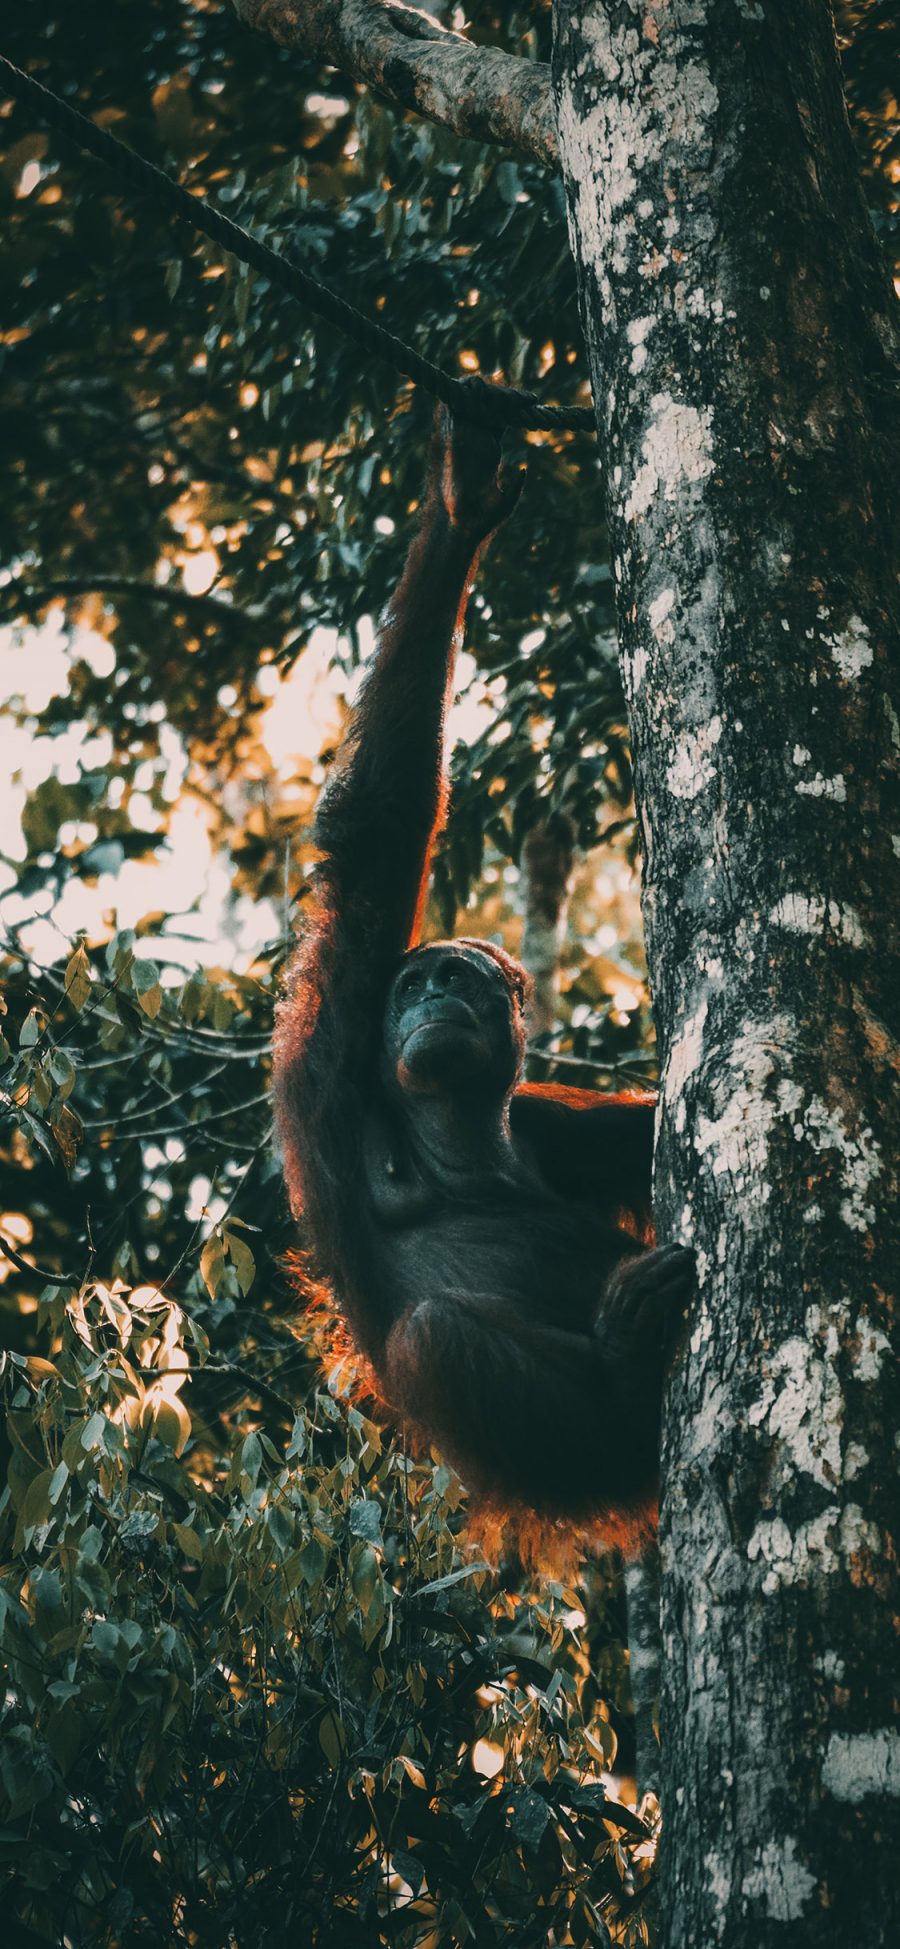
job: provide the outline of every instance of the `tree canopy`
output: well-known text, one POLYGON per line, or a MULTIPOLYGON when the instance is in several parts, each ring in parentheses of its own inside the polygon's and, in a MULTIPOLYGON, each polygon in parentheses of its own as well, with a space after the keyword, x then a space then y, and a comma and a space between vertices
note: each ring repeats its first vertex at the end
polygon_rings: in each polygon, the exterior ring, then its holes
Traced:
MULTIPOLYGON (((609 1797, 606 1775, 627 1693, 618 1591, 610 1564, 530 1580, 515 1561, 499 1581, 465 1528, 461 1487, 357 1397, 329 1321, 299 1317, 286 1259, 293 1240, 271 1144, 266 1056, 279 971, 312 862, 308 817, 377 615, 397 575, 421 483, 430 406, 388 367, 369 359, 7 103, 2 124, 0 647, 18 783, 0 853, 0 919, 5 986, 0 1283, 9 1452, 0 1623, 9 1682, 0 1766, 14 1915, 39 1940, 253 1942, 450 1942, 647 1941, 653 1829, 609 1797)), ((499 375, 564 405, 589 399, 561 189, 546 164, 403 115, 342 75, 245 30, 220 0, 77 10, 39 0, 5 30, 8 57, 450 369, 499 375)), ((472 614, 452 812, 436 873, 433 920, 517 942, 521 842, 550 812, 567 812, 584 856, 564 958, 563 1031, 531 1059, 579 1082, 650 1074, 652 1039, 636 927, 628 745, 615 651, 607 540, 583 481, 598 463, 588 435, 528 435, 529 489, 516 521, 498 540, 472 614)), ((888 9, 846 6, 848 73, 881 222, 890 149, 881 81, 888 9)), ((533 61, 548 58, 549 8, 478 4, 470 34, 533 61)))

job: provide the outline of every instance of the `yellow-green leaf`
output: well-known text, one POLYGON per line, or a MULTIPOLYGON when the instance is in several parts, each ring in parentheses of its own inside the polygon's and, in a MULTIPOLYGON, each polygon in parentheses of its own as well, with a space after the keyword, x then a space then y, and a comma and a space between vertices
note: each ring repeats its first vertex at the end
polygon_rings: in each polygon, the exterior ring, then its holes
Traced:
POLYGON ((201 1273, 211 1298, 215 1298, 225 1270, 225 1252, 221 1237, 215 1231, 206 1242, 201 1253, 200 1264, 201 1273))
POLYGON ((346 1745, 346 1736, 341 1720, 334 1711, 329 1711, 324 1714, 319 1727, 319 1741, 326 1758, 332 1767, 338 1768, 346 1745))
POLYGON ((195 1530, 186 1524, 175 1522, 172 1526, 174 1534, 183 1553, 194 1561, 201 1562, 203 1557, 203 1547, 202 1542, 195 1530))
POLYGON ((255 1274, 255 1261, 253 1253, 245 1242, 226 1228, 225 1237, 228 1252, 235 1269, 242 1294, 246 1297, 252 1286, 255 1274))
POLYGON ((67 965, 65 977, 65 989, 67 998, 78 1012, 83 1008, 91 993, 92 979, 90 964, 87 954, 83 946, 79 945, 73 953, 67 965))

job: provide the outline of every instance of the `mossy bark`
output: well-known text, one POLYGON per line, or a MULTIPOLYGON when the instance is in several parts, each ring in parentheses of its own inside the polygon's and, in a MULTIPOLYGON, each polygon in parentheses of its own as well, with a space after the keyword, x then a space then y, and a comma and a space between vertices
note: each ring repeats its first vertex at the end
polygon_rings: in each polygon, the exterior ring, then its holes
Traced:
POLYGON ((898 1152, 898 755, 900 724, 889 442, 896 376, 896 317, 858 184, 829 12, 822 0, 558 1, 554 66, 562 161, 597 407, 645 860, 644 911, 663 1069, 656 1180, 658 1235, 695 1245, 699 1288, 670 1373, 663 1465, 663 1938, 669 1949, 867 1946, 900 1937, 894 1422, 890 1349, 898 1260, 892 1168, 898 1152))

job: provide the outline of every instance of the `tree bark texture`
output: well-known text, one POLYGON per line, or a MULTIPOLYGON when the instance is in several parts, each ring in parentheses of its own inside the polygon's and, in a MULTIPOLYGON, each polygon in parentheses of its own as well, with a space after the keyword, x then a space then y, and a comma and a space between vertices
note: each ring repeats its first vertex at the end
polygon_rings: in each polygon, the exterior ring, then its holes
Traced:
POLYGON ((661 1657, 660 1618, 660 1572, 658 1547, 652 1543, 640 1557, 626 1564, 624 1570, 627 1616, 629 1671, 635 1722, 636 1775, 639 1798, 650 1792, 658 1797, 660 1788, 660 1751, 656 1728, 660 1683, 661 1657))
POLYGON ((623 667, 632 723, 645 868, 644 911, 663 1067, 656 1178, 658 1234, 696 1246, 699 1290, 670 1372, 663 1464, 663 1935, 669 1949, 866 1949, 900 1940, 900 1721, 898 1715, 895 1416, 890 1356, 898 1271, 895 1181, 898 1125, 898 702, 887 430, 897 351, 893 304, 862 204, 826 0, 557 0, 554 65, 561 153, 604 456, 623 667))
POLYGON ((305 56, 319 59, 368 84, 402 109, 413 111, 459 135, 510 147, 551 165, 557 161, 556 124, 548 66, 494 48, 477 46, 420 10, 396 0, 232 0, 240 20, 305 56))

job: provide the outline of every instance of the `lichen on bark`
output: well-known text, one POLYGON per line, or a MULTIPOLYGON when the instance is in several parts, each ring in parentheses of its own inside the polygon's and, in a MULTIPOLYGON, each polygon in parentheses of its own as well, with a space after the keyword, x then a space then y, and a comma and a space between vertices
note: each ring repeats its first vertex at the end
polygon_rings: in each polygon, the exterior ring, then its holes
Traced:
POLYGON ((772 0, 558 1, 554 61, 562 161, 604 459, 623 669, 633 734, 648 953, 663 1066, 656 1191, 660 1232, 695 1244, 699 1290, 669 1381, 662 1512, 664 1648, 664 1935, 668 1945, 810 1946, 888 1940, 886 1882, 898 1808, 884 1735, 897 1708, 888 1598, 895 1564, 892 1432, 887 1356, 897 1267, 891 1229, 897 1148, 898 952, 884 920, 887 889, 898 881, 891 831, 900 828, 891 651, 896 640, 884 386, 896 374, 896 316, 858 191, 828 10, 811 0, 787 12, 772 0))

